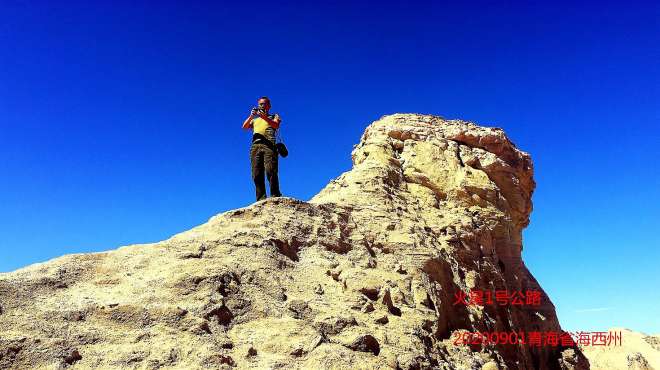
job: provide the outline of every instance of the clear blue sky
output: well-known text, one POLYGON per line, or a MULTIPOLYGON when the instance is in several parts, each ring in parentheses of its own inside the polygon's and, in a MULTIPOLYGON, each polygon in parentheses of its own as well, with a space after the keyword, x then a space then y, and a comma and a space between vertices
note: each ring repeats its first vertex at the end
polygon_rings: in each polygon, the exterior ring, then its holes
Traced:
POLYGON ((474 1, 286 3, 188 2, 66 2, 6 0, 0 7, 0 271, 8 271, 65 254, 106 250, 123 245, 158 241, 202 223, 217 213, 251 204, 254 198, 248 159, 250 134, 239 127, 258 95, 268 95, 283 118, 282 133, 293 154, 280 162, 283 195, 308 200, 328 182, 350 168, 350 151, 368 124, 386 113, 407 112, 435 114, 503 128, 515 143, 534 157, 537 184, 531 224, 524 234, 524 260, 552 299, 565 329, 591 331, 619 325, 646 332, 660 332, 659 305, 660 215, 658 158, 660 154, 660 6, 658 2, 538 2, 474 1))

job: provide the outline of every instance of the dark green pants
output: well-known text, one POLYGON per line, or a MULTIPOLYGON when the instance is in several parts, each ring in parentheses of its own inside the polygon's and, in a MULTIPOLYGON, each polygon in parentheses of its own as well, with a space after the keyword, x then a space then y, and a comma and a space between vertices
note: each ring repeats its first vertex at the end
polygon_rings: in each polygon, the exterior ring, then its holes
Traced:
POLYGON ((266 198, 264 171, 270 186, 270 196, 273 197, 282 196, 279 189, 278 170, 278 154, 266 145, 262 144, 252 144, 250 149, 251 171, 252 176, 256 189, 256 200, 258 201, 266 198))

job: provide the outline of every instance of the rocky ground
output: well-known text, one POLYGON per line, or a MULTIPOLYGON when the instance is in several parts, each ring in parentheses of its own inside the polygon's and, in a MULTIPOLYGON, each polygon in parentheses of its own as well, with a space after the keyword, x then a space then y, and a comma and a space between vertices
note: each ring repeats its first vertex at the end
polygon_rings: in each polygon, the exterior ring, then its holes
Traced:
POLYGON ((109 252, 69 255, 0 275, 0 368, 23 369, 87 368, 98 369, 129 368, 150 369, 173 368, 352 369, 589 369, 588 362, 577 346, 555 346, 456 344, 456 338, 463 332, 561 331, 553 304, 521 260, 522 231, 528 224, 534 183, 531 156, 515 147, 502 130, 428 115, 396 114, 385 116, 368 126, 352 153, 353 169, 337 177, 308 202, 286 197, 272 198, 214 216, 206 223, 157 243, 125 246, 109 252), (540 305, 454 304, 458 293, 474 291, 540 291, 540 305))
POLYGON ((581 349, 590 362, 591 370, 649 370, 660 369, 660 335, 649 335, 624 328, 611 328, 607 331, 612 333, 617 332, 621 332, 621 340, 619 344, 606 346, 580 345, 581 349))

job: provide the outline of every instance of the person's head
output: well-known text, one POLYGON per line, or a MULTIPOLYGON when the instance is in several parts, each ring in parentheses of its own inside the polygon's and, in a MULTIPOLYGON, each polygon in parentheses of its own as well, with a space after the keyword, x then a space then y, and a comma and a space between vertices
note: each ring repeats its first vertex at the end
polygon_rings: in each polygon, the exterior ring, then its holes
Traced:
POLYGON ((270 99, 268 97, 264 96, 262 96, 262 97, 258 99, 258 107, 264 109, 267 113, 271 107, 270 99))

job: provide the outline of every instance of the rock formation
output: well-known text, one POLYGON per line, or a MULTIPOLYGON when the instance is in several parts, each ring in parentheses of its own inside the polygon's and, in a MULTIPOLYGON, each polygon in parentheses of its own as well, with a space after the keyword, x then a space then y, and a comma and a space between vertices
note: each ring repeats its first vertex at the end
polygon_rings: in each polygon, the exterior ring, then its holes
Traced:
POLYGON ((353 166, 307 202, 285 197, 268 199, 214 216, 206 223, 157 243, 125 246, 109 252, 68 255, 0 275, 0 368, 161 368, 430 369, 589 369, 589 364, 576 346, 484 345, 455 343, 463 332, 561 332, 553 304, 521 260, 522 230, 528 225, 535 185, 531 157, 516 147, 499 128, 487 128, 463 121, 418 114, 396 114, 383 117, 368 126, 352 153, 353 166), (457 296, 475 291, 540 292, 539 305, 457 304, 457 296))
POLYGON ((591 370, 660 370, 660 335, 649 335, 624 328, 610 328, 608 332, 617 332, 621 333, 621 340, 619 344, 606 346, 580 345, 579 347, 590 362, 591 370))

